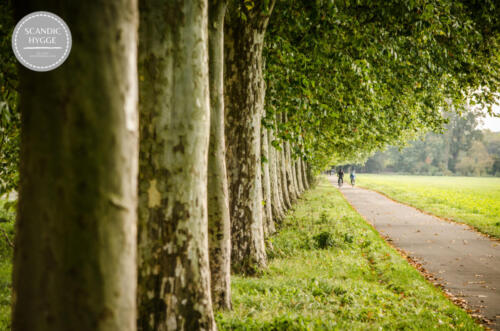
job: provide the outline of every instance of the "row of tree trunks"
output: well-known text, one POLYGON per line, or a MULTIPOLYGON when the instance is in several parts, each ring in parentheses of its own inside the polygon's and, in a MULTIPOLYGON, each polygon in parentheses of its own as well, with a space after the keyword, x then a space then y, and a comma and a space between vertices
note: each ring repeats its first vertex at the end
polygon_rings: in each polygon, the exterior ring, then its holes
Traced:
MULTIPOLYGON (((264 141, 263 144, 263 157, 268 161, 262 165, 265 171, 269 171, 270 189, 270 194, 265 199, 265 204, 271 203, 271 212, 273 221, 279 223, 284 216, 285 211, 290 208, 295 200, 309 187, 305 173, 306 170, 304 161, 300 158, 293 159, 292 154, 292 146, 289 141, 281 141, 277 149, 274 145, 279 141, 275 139, 275 134, 273 130, 267 129, 267 138, 262 134, 262 139, 267 141, 267 149, 264 141)), ((278 120, 286 121, 286 114, 282 114, 275 115, 278 120)), ((267 182, 267 175, 263 175, 263 180, 267 182)))
MULTIPOLYGON (((281 150, 272 146, 273 132, 261 128, 265 88, 262 72, 262 50, 265 30, 275 0, 254 1, 255 11, 243 18, 235 1, 229 11, 229 25, 224 25, 226 0, 150 0, 89 0, 81 3, 45 5, 44 9, 56 12, 72 24, 73 54, 60 69, 42 74, 20 69, 20 107, 22 118, 21 176, 13 277, 13 330, 26 330, 216 330, 211 302, 218 308, 231 308, 230 262, 235 272, 252 274, 266 266, 264 236, 275 232, 274 221, 280 219, 305 187, 311 171, 297 160, 292 162, 289 142, 283 143, 281 150), (95 24, 87 25, 89 16, 95 19, 95 24), (261 164, 261 154, 267 161, 261 164)), ((38 8, 39 1, 31 0, 15 9, 19 18, 38 8)))
MULTIPOLYGON (((290 190, 294 190, 298 198, 309 187, 305 173, 305 168, 304 161, 299 157, 291 163, 290 185, 288 185, 286 192, 282 192, 282 188, 280 180, 281 173, 279 170, 282 166, 278 157, 281 151, 270 144, 274 139, 273 130, 263 129, 262 140, 262 156, 266 161, 262 163, 263 172, 262 175, 264 200, 263 201, 265 214, 264 233, 266 237, 273 234, 276 230, 275 223, 279 223, 283 218, 287 208, 282 200, 284 196, 290 194, 290 190)), ((286 146, 286 142, 282 142, 283 148, 286 146)))
POLYGON ((212 311, 208 249, 207 192, 207 168, 210 116, 207 35, 208 9, 206 0, 187 1, 177 0, 167 2, 159 0, 148 1, 144 0, 139 2, 140 14, 139 74, 140 88, 140 131, 141 135, 139 177, 139 234, 138 329, 143 330, 212 330, 216 328, 212 311))

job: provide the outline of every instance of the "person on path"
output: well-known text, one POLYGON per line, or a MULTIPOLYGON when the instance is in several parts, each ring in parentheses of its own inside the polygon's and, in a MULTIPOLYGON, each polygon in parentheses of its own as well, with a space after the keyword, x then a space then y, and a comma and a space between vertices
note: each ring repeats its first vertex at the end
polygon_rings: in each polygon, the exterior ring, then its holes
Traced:
POLYGON ((352 169, 350 175, 350 179, 352 187, 353 186, 355 185, 355 171, 356 170, 352 169))
POLYGON ((342 185, 343 181, 344 173, 342 168, 339 168, 339 170, 337 174, 338 176, 338 183, 339 187, 342 185))

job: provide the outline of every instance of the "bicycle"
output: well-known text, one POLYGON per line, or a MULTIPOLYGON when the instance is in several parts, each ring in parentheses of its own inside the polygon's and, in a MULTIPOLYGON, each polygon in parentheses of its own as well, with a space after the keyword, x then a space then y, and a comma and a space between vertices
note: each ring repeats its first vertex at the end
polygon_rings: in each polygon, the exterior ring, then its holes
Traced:
POLYGON ((338 186, 339 188, 342 187, 343 183, 343 178, 339 177, 338 180, 338 186))
POLYGON ((352 187, 356 186, 355 185, 355 178, 352 178, 350 179, 352 187))

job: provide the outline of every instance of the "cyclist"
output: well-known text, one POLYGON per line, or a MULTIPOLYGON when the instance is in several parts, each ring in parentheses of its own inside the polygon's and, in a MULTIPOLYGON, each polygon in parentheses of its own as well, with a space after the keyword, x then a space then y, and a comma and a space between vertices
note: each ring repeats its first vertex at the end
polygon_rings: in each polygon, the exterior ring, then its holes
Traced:
POLYGON ((342 168, 340 168, 337 174, 338 178, 338 186, 341 187, 343 183, 344 172, 343 172, 342 168))
POLYGON ((356 175, 355 174, 355 170, 353 169, 350 174, 350 179, 352 187, 354 187, 355 183, 355 179, 356 175))

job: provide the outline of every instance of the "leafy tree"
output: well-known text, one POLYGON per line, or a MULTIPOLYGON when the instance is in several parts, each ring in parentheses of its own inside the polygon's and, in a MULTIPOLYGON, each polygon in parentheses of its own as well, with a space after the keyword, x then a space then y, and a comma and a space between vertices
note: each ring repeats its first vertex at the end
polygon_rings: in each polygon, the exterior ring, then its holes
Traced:
POLYGON ((496 176, 500 176, 500 132, 492 132, 488 130, 483 131, 484 142, 486 146, 489 153, 493 159, 493 164, 491 168, 491 174, 496 176))
POLYGON ((462 117, 454 113, 449 114, 450 123, 447 132, 449 139, 449 151, 450 157, 448 161, 448 169, 453 172, 455 172, 459 154, 462 151, 467 151, 472 147, 473 142, 481 138, 481 132, 477 129, 478 121, 478 113, 470 110, 462 117))
POLYGON ((487 174, 490 170, 494 163, 494 159, 489 155, 486 148, 482 142, 478 141, 474 141, 467 152, 461 152, 458 159, 456 166, 457 173, 465 175, 481 176, 487 174))
POLYGON ((493 132, 488 130, 484 130, 486 131, 483 131, 483 138, 484 142, 487 147, 489 153, 493 155, 500 156, 500 132, 493 132))

